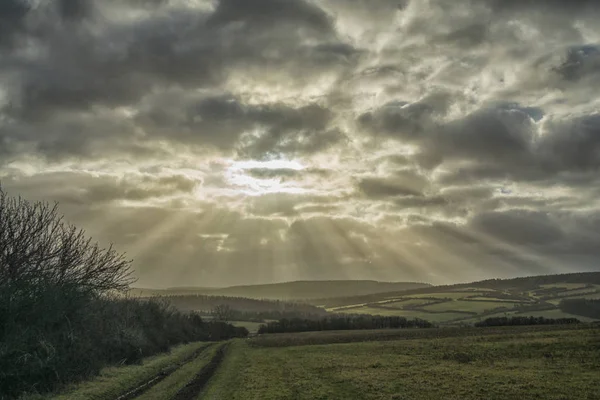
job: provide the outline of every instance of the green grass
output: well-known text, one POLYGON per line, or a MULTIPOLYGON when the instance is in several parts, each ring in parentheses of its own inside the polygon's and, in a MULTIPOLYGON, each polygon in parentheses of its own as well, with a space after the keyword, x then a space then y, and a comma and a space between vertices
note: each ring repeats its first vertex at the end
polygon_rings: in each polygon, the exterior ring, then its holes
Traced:
POLYGON ((415 294, 411 294, 410 297, 413 298, 434 298, 443 299, 447 298, 452 299, 460 299, 472 296, 481 295, 482 293, 473 291, 463 292, 452 291, 450 292, 433 293, 415 294))
POLYGON ((600 372, 600 331, 596 329, 575 329, 532 331, 512 328, 501 334, 485 334, 498 331, 472 330, 445 330, 459 335, 454 337, 281 347, 257 347, 248 345, 253 341, 238 341, 232 345, 223 365, 204 393, 201 399, 279 399, 283 400, 322 399, 396 399, 426 400, 433 399, 525 399, 598 399, 598 387, 600 372))
POLYGON ((491 292, 498 291, 495 289, 488 288, 472 287, 464 287, 456 289, 451 289, 451 291, 464 292, 491 292))
POLYGON ((380 303, 386 307, 396 308, 401 309, 405 308, 407 306, 419 306, 427 304, 432 302, 432 300, 422 299, 415 299, 409 298, 408 300, 404 300, 395 302, 385 303, 380 303))
POLYGON ((588 285, 584 283, 558 283, 556 284, 550 284, 540 285, 540 287, 545 289, 552 288, 562 288, 566 290, 571 290, 576 289, 583 288, 588 285))
MULTIPOLYGON (((248 370, 251 365, 251 361, 248 357, 248 347, 244 340, 234 340, 227 349, 225 358, 221 366, 217 371, 204 390, 197 398, 202 400, 211 399, 219 400, 224 399, 230 399, 231 393, 238 392, 242 386, 241 377, 239 372, 248 370)), ((277 384, 275 381, 273 384, 277 384)))
POLYGON ((56 400, 112 400, 145 382, 164 370, 190 357, 197 351, 204 347, 208 346, 208 343, 191 343, 193 344, 184 345, 173 348, 171 352, 144 359, 141 365, 136 365, 117 367, 112 367, 104 369, 99 376, 92 380, 68 387, 59 395, 43 397, 37 396, 30 396, 26 399, 43 398, 50 398, 56 400))
POLYGON ((515 299, 507 299, 488 297, 469 297, 469 300, 490 301, 504 302, 513 303, 521 303, 526 304, 529 302, 515 299))
POLYGON ((356 308, 365 306, 368 303, 362 303, 358 304, 353 304, 336 307, 324 308, 329 312, 340 312, 343 310, 356 308))
POLYGON ((231 324, 237 327, 245 327, 251 333, 256 333, 261 325, 263 325, 263 323, 256 322, 242 321, 230 321, 231 324))
POLYGON ((210 349, 202 353, 197 358, 181 367, 155 386, 135 399, 138 400, 161 400, 173 398, 174 395, 189 382, 193 379, 196 374, 206 365, 208 364, 217 351, 220 346, 218 345, 212 345, 210 349))
MULTIPOLYGON (((424 319, 436 324, 473 323, 489 317, 502 316, 506 313, 512 314, 515 306, 522 305, 529 306, 534 304, 533 302, 496 298, 481 297, 481 291, 474 290, 465 292, 446 292, 408 295, 404 297, 395 297, 390 300, 383 300, 350 308, 338 307, 329 310, 338 313, 382 315, 383 316, 402 316, 410 319, 415 318, 424 319), (440 299, 449 298, 453 300, 438 303, 430 304, 432 300, 427 299, 433 297, 440 299), (506 308, 506 311, 489 314, 489 312, 498 308, 506 308), (415 309, 404 309, 408 306, 417 308, 415 309), (470 296, 479 296, 474 298, 470 296)), ((583 322, 590 322, 595 321, 589 318, 562 313, 557 309, 523 313, 523 315, 542 316, 546 318, 577 318, 583 322)), ((580 284, 563 284, 575 289, 574 293, 568 298, 600 298, 600 293, 585 293, 584 291, 594 290, 589 288, 579 289, 580 284)), ((544 301, 557 306, 564 297, 567 292, 562 292, 544 301)))
POLYGON ((487 310, 491 310, 496 308, 505 307, 511 309, 515 304, 514 302, 510 302, 468 301, 462 301, 458 300, 456 301, 452 301, 434 304, 423 307, 424 310, 432 311, 436 312, 443 311, 457 310, 478 313, 482 313, 487 310))

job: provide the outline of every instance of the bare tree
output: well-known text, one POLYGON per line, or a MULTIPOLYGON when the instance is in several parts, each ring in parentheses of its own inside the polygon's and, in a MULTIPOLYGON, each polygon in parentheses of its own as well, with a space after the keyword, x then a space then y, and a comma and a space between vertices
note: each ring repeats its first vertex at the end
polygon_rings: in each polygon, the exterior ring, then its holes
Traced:
POLYGON ((71 285, 82 290, 99 293, 114 290, 125 290, 133 281, 131 274, 131 261, 115 251, 113 247, 103 248, 86 236, 84 231, 64 222, 63 216, 59 214, 57 204, 51 205, 44 202, 30 202, 21 198, 9 197, 0 186, 0 283, 16 286, 20 283, 36 284, 71 285))
POLYGON ((231 320, 232 319, 234 315, 234 311, 229 305, 225 304, 221 304, 214 307, 212 311, 212 314, 216 320, 221 321, 227 322, 231 320))

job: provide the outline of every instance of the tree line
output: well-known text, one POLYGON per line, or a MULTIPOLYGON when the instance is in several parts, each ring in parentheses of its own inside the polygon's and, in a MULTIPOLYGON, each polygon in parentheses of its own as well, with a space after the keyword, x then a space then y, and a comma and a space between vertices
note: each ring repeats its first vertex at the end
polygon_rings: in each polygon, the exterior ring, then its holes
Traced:
POLYGON ((0 386, 3 398, 14 398, 25 392, 45 392, 55 390, 67 383, 88 378, 99 372, 105 366, 117 363, 135 363, 144 357, 168 350, 172 345, 199 340, 217 340, 248 335, 246 328, 237 328, 223 322, 207 322, 197 315, 178 311, 163 301, 125 298, 122 294, 133 280, 131 274, 131 262, 112 248, 102 248, 86 236, 83 231, 64 222, 56 207, 42 202, 32 202, 8 196, 0 186, 0 386))
POLYGON ((327 311, 321 308, 306 303, 282 301, 278 300, 262 300, 239 297, 218 296, 206 295, 174 295, 163 297, 167 300, 176 308, 183 311, 193 311, 207 313, 219 306, 226 306, 234 310, 239 314, 240 318, 250 318, 253 320, 288 318, 301 318, 314 315, 323 316, 327 315, 327 311))
POLYGON ((559 308, 564 312, 596 319, 600 319, 600 299, 566 299, 562 300, 559 304, 559 308))
POLYGON ((507 326, 536 325, 545 325, 568 324, 576 324, 581 322, 575 318, 561 318, 555 319, 540 317, 511 316, 513 317, 496 317, 488 318, 482 321, 475 323, 475 327, 484 327, 507 326))
POLYGON ((376 329, 407 328, 429 328, 434 326, 429 322, 418 318, 412 319, 396 316, 359 315, 361 316, 333 317, 322 318, 317 320, 307 319, 283 319, 265 324, 261 325, 258 331, 259 334, 270 333, 303 332, 312 331, 347 330, 376 329))

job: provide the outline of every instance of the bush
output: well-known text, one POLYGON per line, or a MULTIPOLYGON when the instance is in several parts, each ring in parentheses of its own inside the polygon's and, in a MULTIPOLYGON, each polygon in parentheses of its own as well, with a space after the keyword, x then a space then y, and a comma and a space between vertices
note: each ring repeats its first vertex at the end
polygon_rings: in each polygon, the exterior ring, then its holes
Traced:
POLYGON ((539 317, 512 316, 514 317, 498 317, 488 318, 483 321, 475 323, 476 327, 505 326, 537 325, 577 324, 581 322, 575 318, 561 318, 555 319, 539 317))
POLYGON ((417 318, 410 320, 403 317, 391 316, 356 315, 343 317, 337 316, 319 319, 320 320, 302 319, 283 319, 259 326, 258 334, 269 333, 301 332, 314 331, 341 330, 378 329, 405 328, 429 328, 433 326, 430 322, 417 318))
POLYGON ((198 315, 181 313, 163 301, 130 299, 118 294, 131 283, 130 262, 111 248, 103 249, 86 237, 82 231, 64 223, 56 208, 45 203, 33 203, 8 197, 0 187, 0 387, 3 398, 16 397, 24 392, 45 392, 54 390, 63 384, 87 378, 99 372, 104 366, 117 363, 137 363, 144 357, 167 350, 174 344, 202 340, 216 340, 247 335, 247 331, 222 323, 204 322, 198 315))

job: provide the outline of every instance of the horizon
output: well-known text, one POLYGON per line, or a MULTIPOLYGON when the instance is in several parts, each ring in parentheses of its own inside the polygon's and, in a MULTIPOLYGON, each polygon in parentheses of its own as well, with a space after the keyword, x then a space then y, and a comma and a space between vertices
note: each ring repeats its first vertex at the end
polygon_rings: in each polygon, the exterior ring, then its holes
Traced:
POLYGON ((513 277, 600 270, 600 96, 600 7, 590 0, 576 2, 472 0, 380 0, 157 0, 4 0, 0 6, 0 184, 7 193, 34 201, 59 202, 64 218, 106 247, 110 244, 133 260, 134 276, 141 287, 222 287, 316 280, 370 280, 384 282, 425 282, 435 285, 513 277))
POLYGON ((568 271, 570 272, 552 274, 532 275, 520 275, 504 278, 490 278, 474 281, 463 281, 436 285, 428 282, 412 281, 387 281, 367 280, 363 279, 357 280, 350 279, 342 280, 333 279, 325 280, 302 280, 249 284, 214 287, 192 286, 153 287, 143 287, 135 286, 135 283, 130 286, 130 289, 145 290, 188 290, 207 289, 211 290, 220 289, 224 289, 248 286, 248 287, 255 286, 280 285, 284 284, 297 283, 326 282, 368 282, 390 284, 400 284, 404 283, 415 284, 421 284, 428 285, 432 287, 463 285, 491 280, 508 280, 524 278, 532 278, 542 276, 550 276, 576 274, 596 273, 600 273, 600 271, 568 271))

